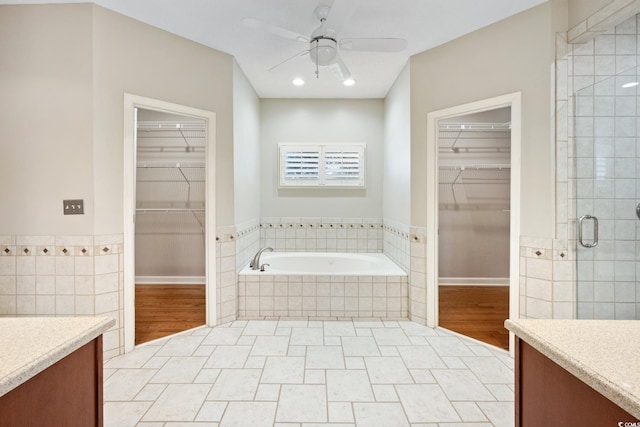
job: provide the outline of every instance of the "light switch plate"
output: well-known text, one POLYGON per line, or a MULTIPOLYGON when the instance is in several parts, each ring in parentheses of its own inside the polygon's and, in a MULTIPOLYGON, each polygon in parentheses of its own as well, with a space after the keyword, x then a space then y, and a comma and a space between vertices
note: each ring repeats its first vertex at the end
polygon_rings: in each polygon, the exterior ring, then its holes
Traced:
POLYGON ((75 199, 71 200, 63 200, 63 215, 73 215, 84 214, 84 203, 83 199, 75 199))

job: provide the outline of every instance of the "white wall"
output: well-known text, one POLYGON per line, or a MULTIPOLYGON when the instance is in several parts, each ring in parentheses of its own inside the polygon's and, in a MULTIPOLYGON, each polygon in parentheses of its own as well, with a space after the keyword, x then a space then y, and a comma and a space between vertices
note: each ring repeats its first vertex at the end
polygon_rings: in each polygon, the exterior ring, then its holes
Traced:
POLYGON ((217 224, 233 224, 233 152, 232 57, 94 5, 74 4, 70 5, 38 5, 0 6, 0 170, 0 234, 49 235, 75 235, 123 233, 123 96, 125 92, 217 112, 217 191, 218 203, 217 224), (86 215, 62 216, 63 198, 84 198, 86 215))
POLYGON ((553 4, 546 3, 428 51, 416 55, 411 58, 411 89, 412 225, 426 225, 426 197, 427 173, 425 166, 427 153, 426 116, 430 112, 514 92, 522 92, 522 135, 521 234, 528 236, 549 237, 553 236, 555 172, 553 166, 553 146, 551 129, 552 105, 552 65, 555 59, 554 47, 556 27, 553 4))
POLYGON ((613 2, 610 0, 568 0, 569 8, 569 28, 571 28, 583 21, 608 4, 613 2))
POLYGON ((261 198, 260 191, 260 159, 261 155, 260 140, 260 101, 254 89, 236 62, 234 60, 233 75, 233 89, 234 169, 234 176, 235 224, 240 224, 260 217, 260 202, 261 198))
POLYGON ((392 220, 408 225, 411 223, 410 213, 411 199, 411 177, 410 173, 411 167, 411 132, 410 99, 410 67, 408 62, 391 88, 384 101, 384 138, 383 161, 383 219, 392 220))
POLYGON ((382 157, 384 133, 384 100, 378 99, 346 100, 262 99, 261 107, 261 217, 349 217, 382 218, 382 157), (277 144, 280 142, 312 143, 323 142, 365 142, 367 146, 366 190, 341 189, 278 189, 278 157, 277 144))
POLYGON ((0 234, 36 235, 75 234, 89 234, 93 233, 94 197, 93 189, 92 102, 92 78, 91 9, 90 5, 58 5, 54 6, 0 6, 0 234), (63 216, 63 199, 85 199, 85 215, 63 216))
POLYGON ((95 234, 121 233, 123 229, 123 94, 128 93, 210 111, 216 112, 216 222, 218 226, 233 224, 233 98, 233 60, 231 56, 187 40, 98 6, 93 6, 93 34, 94 152, 95 234))

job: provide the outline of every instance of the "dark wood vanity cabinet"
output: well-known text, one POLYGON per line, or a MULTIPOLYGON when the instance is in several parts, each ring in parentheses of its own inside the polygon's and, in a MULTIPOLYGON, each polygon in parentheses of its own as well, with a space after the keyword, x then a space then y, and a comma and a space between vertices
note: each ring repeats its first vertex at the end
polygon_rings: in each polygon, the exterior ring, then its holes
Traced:
POLYGON ((521 339, 516 336, 515 387, 516 427, 551 427, 555 426, 606 427, 617 427, 619 423, 638 422, 637 419, 569 372, 538 351, 521 339))
POLYGON ((6 394, 0 397, 0 427, 103 427, 103 363, 102 334, 91 341, 60 360, 6 394))

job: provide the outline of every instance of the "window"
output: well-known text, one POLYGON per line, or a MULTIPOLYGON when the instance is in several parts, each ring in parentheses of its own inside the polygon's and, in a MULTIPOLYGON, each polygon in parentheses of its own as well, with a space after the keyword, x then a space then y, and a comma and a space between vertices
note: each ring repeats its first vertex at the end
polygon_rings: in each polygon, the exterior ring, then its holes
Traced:
POLYGON ((279 143, 279 150, 280 165, 279 170, 280 177, 279 182, 280 187, 350 187, 365 188, 365 161, 364 157, 366 144, 362 143, 354 144, 299 144, 279 143))

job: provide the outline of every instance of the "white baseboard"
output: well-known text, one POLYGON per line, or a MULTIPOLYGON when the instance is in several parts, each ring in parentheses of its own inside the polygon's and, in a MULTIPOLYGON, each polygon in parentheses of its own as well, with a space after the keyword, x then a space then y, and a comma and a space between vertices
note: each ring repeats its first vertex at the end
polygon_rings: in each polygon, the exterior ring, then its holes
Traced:
POLYGON ((135 276, 135 284, 155 285, 153 284, 162 285, 168 284, 175 285, 182 285, 205 284, 205 276, 135 276))
POLYGON ((509 278, 491 277, 440 277, 438 280, 438 285, 441 286, 509 286, 509 278))

